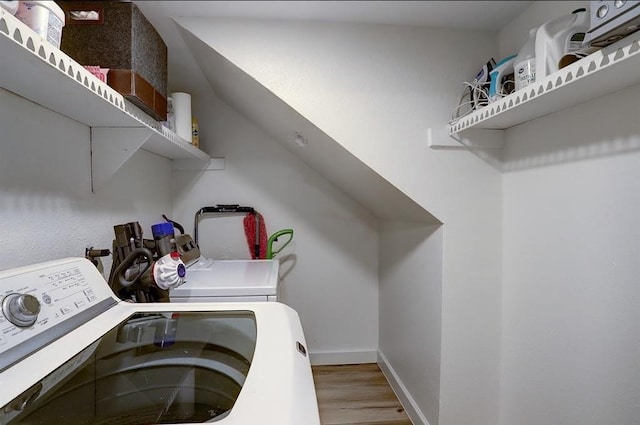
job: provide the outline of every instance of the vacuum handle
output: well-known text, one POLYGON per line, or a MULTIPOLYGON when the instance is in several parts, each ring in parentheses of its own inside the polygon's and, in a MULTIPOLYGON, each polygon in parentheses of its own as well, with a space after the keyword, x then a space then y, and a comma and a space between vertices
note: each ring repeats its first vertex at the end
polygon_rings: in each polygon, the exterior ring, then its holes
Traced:
POLYGON ((241 206, 238 204, 217 204, 215 207, 213 206, 202 207, 199 211, 200 214, 207 213, 255 213, 255 208, 246 206, 241 206))
POLYGON ((283 229, 270 236, 268 240, 267 247, 266 259, 271 259, 283 249, 292 241, 293 237, 293 229, 283 229), (273 244, 279 239, 277 238, 285 235, 289 235, 289 239, 275 251, 273 249, 273 244))
POLYGON ((198 233, 198 228, 199 220, 201 215, 207 213, 249 213, 256 214, 255 208, 246 206, 241 206, 238 204, 218 204, 215 206, 206 206, 199 209, 195 214, 194 221, 194 225, 193 238, 196 246, 199 246, 198 233))

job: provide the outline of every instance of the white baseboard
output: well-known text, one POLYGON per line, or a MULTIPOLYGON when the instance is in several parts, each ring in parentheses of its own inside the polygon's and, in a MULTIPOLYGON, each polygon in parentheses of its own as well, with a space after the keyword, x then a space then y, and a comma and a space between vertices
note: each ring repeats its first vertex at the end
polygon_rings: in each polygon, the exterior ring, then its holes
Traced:
POLYGON ((404 385, 399 377, 382 352, 378 351, 377 355, 378 359, 378 365, 401 403, 410 419, 414 425, 430 425, 428 421, 421 411, 417 404, 404 385))
POLYGON ((368 351, 356 351, 334 352, 310 352, 310 360, 312 365, 331 365, 352 364, 373 363, 377 363, 378 358, 378 354, 375 350, 368 351))

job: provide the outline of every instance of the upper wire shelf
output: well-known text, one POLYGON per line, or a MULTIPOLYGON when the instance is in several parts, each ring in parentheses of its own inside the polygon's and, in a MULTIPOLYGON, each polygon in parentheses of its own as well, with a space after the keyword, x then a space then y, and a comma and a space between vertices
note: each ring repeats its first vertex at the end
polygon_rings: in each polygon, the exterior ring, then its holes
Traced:
POLYGON ((586 57, 530 85, 463 117, 448 125, 449 134, 454 135, 469 129, 506 129, 514 126, 605 95, 636 84, 640 82, 640 33, 635 33, 586 57))
POLYGON ((209 155, 182 139, 136 108, 120 94, 94 76, 71 58, 0 7, 0 50, 2 57, 0 64, 0 87, 60 114, 91 127, 146 128, 151 132, 150 139, 140 148, 171 159, 190 159, 207 160, 209 155))

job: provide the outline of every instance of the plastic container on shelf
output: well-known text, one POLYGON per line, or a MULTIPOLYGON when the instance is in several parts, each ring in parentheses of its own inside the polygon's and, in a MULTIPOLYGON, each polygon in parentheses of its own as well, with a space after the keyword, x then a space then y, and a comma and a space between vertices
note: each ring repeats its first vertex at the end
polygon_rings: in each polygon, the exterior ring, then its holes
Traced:
POLYGON ((545 23, 539 27, 536 33, 535 44, 536 70, 536 76, 539 80, 552 73, 560 69, 559 64, 562 57, 566 55, 581 50, 586 33, 589 30, 590 24, 589 14, 586 8, 580 8, 569 14, 558 17, 545 23))
POLYGON ((16 12, 19 6, 20 2, 16 0, 12 0, 14 1, 0 1, 0 8, 1 8, 9 12, 10 14, 15 15, 16 12))
POLYGON ((63 10, 53 1, 20 1, 20 4, 15 15, 22 22, 59 49, 62 35, 62 30, 65 24, 65 15, 63 10))
POLYGON ((516 91, 522 89, 536 81, 536 69, 535 44, 537 28, 532 28, 529 32, 529 38, 520 50, 514 61, 514 69, 515 87, 516 91))
POLYGON ((178 92, 171 93, 171 99, 172 109, 175 121, 175 133, 181 138, 191 143, 192 139, 192 120, 191 97, 190 93, 178 92))

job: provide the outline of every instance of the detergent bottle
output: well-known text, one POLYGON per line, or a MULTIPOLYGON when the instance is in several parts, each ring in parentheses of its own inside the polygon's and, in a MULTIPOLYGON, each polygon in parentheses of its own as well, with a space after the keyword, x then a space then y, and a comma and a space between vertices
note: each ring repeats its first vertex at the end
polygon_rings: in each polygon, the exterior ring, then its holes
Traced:
POLYGON ((529 38, 520 50, 514 61, 514 69, 515 87, 516 91, 522 89, 536 81, 536 71, 535 48, 535 44, 537 28, 532 28, 529 32, 529 38))
POLYGON ((571 14, 564 15, 549 21, 539 27, 536 33, 535 46, 536 68, 536 75, 539 80, 559 69, 559 63, 561 58, 566 55, 581 49, 586 34, 590 27, 590 20, 588 11, 584 7, 573 11, 571 14))

